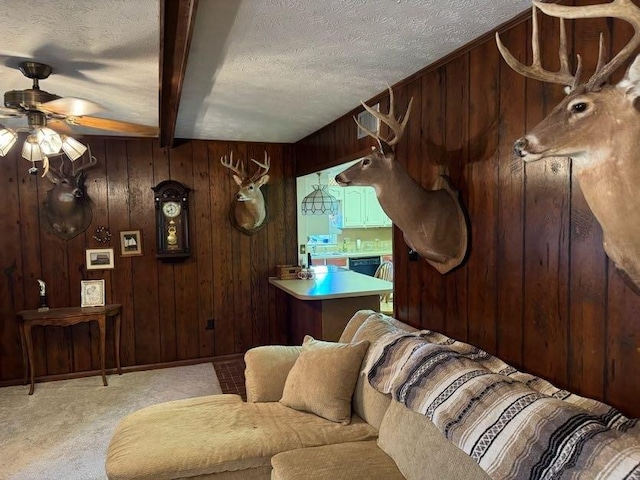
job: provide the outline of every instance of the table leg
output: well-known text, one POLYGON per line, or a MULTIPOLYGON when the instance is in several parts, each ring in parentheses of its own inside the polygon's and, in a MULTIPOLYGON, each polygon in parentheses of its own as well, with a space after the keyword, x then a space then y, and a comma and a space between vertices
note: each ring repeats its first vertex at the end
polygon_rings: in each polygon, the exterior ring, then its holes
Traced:
POLYGON ((108 385, 105 373, 105 340, 106 336, 105 327, 106 321, 104 313, 103 315, 99 315, 97 319, 99 328, 100 338, 100 360, 102 376, 104 386, 108 385))
POLYGON ((123 373, 121 371, 120 356, 120 337, 121 321, 121 317, 120 313, 117 313, 114 320, 114 329, 115 355, 116 365, 119 376, 123 373))
POLYGON ((24 331, 24 335, 27 349, 29 372, 30 370, 30 389, 28 394, 32 395, 34 391, 34 369, 33 350, 31 329, 31 324, 26 320, 23 325, 24 331))
POLYGON ((23 364, 23 372, 24 377, 23 384, 26 385, 28 381, 29 367, 26 343, 25 340, 24 325, 24 321, 21 321, 19 326, 21 343, 23 364))

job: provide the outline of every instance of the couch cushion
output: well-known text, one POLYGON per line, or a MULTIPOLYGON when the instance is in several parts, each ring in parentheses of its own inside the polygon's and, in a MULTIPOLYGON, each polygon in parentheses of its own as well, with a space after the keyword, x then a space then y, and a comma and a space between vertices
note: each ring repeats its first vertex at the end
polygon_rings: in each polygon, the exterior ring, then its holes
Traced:
MULTIPOLYGON (((378 429, 380 426, 384 415, 390 403, 391 399, 390 395, 379 392, 370 385, 365 374, 361 371, 358 378, 355 389, 353 399, 353 410, 368 423, 378 429)), ((351 337, 353 342, 365 340, 370 342, 370 347, 366 353, 364 362, 365 364, 372 350, 371 346, 383 335, 392 332, 403 332, 408 331, 415 332, 418 331, 390 317, 380 313, 371 312, 351 337)))
POLYGON ((394 400, 389 407, 380 426, 378 446, 392 458, 403 475, 410 480, 438 480, 446 478, 448 480, 481 480, 490 478, 474 460, 452 443, 448 441, 429 419, 423 415, 409 410, 400 403, 394 400))
POLYGON ((274 454, 292 449, 344 442, 370 440, 376 437, 377 431, 355 415, 346 427, 311 414, 290 409, 278 402, 260 403, 244 403, 238 395, 214 395, 164 403, 141 409, 127 416, 117 427, 107 451, 106 468, 109 479, 151 479, 155 480, 205 475, 220 472, 253 469, 270 465, 270 459, 274 454))
POLYGON ((313 413, 329 420, 347 425, 351 418, 351 401, 357 377, 361 367, 362 360, 369 344, 365 341, 352 344, 329 342, 316 340, 309 336, 305 336, 301 353, 288 375, 280 402, 288 407, 313 413))
POLYGON ((372 310, 358 310, 352 317, 348 322, 343 331, 338 341, 338 342, 343 343, 348 343, 352 341, 353 336, 365 320, 370 316, 376 314, 376 312, 372 310))
POLYGON ((245 373, 245 382, 248 402, 268 402, 279 401, 282 395, 287 376, 297 359, 301 351, 301 346, 287 346, 274 345, 251 348, 244 356, 246 368, 245 373))
POLYGON ((276 455, 272 459, 273 472, 270 480, 334 480, 338 479, 361 480, 403 480, 404 478, 391 458, 378 447, 375 441, 367 441, 336 444, 332 445, 287 451, 276 455))

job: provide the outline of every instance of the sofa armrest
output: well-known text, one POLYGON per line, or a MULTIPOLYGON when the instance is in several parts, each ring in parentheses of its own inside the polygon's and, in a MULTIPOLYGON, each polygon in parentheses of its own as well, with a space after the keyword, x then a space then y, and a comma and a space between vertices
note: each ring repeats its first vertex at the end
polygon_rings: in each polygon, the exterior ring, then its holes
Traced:
POLYGON ((275 402, 281 399, 285 383, 289 372, 296 361, 301 351, 301 346, 290 346, 272 345, 252 348, 246 352, 244 358, 246 367, 245 372, 245 383, 248 402, 275 402))

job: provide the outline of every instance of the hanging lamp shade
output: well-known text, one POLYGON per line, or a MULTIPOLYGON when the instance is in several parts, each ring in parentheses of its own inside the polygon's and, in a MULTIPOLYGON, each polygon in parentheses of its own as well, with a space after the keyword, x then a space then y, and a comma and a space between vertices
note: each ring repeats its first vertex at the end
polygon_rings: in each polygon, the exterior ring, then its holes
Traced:
POLYGON ((322 215, 337 214, 339 205, 338 200, 327 191, 327 186, 320 183, 320 173, 318 173, 318 184, 313 186, 313 191, 303 199, 301 207, 303 215, 322 215))

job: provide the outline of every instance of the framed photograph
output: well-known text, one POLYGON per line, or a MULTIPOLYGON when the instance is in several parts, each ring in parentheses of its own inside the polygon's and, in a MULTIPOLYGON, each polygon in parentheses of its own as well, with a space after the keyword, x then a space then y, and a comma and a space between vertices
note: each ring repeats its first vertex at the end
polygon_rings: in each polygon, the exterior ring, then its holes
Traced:
POLYGON ((128 231, 121 231, 120 234, 121 256, 142 256, 142 245, 141 230, 130 230, 128 231))
POLYGON ((114 248, 107 248, 105 249, 86 249, 86 266, 87 270, 108 269, 114 269, 114 248))
POLYGON ((99 280, 81 280, 81 307, 86 307, 105 306, 105 279, 99 280))

